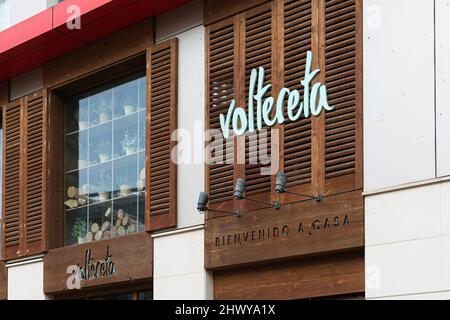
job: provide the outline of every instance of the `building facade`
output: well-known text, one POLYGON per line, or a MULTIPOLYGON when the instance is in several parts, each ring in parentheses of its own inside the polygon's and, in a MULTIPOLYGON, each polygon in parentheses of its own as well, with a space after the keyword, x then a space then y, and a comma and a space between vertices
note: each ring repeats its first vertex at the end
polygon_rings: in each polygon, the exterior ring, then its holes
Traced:
POLYGON ((245 1, 197 0, 139 1, 93 0, 34 1, 31 7, 22 1, 0 0, 0 89, 2 158, 2 179, 0 299, 129 299, 133 300, 208 299, 240 300, 255 299, 448 299, 450 283, 445 271, 450 263, 450 229, 446 191, 450 188, 446 121, 450 113, 446 88, 450 71, 447 65, 448 0, 259 0, 245 1))

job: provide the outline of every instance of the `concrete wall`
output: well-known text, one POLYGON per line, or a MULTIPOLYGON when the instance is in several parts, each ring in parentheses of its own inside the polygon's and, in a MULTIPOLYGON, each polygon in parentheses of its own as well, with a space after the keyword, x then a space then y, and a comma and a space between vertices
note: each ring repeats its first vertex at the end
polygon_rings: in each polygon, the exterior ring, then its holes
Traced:
POLYGON ((366 253, 366 297, 370 299, 450 299, 450 277, 448 273, 450 266, 450 175, 450 93, 450 65, 448 58, 450 51, 448 36, 450 29, 450 0, 364 0, 364 128, 365 167, 366 253))
POLYGON ((204 269, 204 231, 202 226, 158 235, 154 237, 154 300, 208 300, 213 299, 213 280, 212 275, 204 269))
POLYGON ((45 300, 46 298, 43 289, 43 262, 42 258, 37 258, 37 259, 7 264, 8 274, 8 300, 45 300))

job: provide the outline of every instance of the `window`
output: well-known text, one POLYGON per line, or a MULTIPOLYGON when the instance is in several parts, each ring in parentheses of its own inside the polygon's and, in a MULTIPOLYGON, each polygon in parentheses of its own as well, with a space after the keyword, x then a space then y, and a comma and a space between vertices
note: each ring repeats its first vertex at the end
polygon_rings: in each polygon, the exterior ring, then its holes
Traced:
POLYGON ((146 76, 142 72, 67 99, 66 103, 65 148, 65 184, 66 188, 65 213, 65 245, 81 244, 87 242, 103 240, 143 231, 145 223, 145 191, 146 131, 146 76))
POLYGON ((9 4, 7 0, 0 0, 0 32, 8 28, 9 26, 9 4))

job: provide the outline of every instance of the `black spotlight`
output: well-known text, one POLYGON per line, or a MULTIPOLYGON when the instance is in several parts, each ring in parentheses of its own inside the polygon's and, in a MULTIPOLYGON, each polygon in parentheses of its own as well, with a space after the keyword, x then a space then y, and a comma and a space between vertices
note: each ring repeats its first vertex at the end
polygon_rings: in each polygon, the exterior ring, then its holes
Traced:
POLYGON ((240 178, 238 180, 237 178, 235 189, 234 198, 240 200, 244 199, 244 194, 246 186, 245 181, 244 179, 240 178))
POLYGON ((207 206, 209 199, 208 194, 204 192, 201 192, 199 196, 197 208, 198 211, 202 214, 208 210, 207 206))
POLYGON ((286 192, 286 187, 287 177, 285 173, 284 172, 280 172, 277 174, 275 190, 276 192, 281 194, 286 192))

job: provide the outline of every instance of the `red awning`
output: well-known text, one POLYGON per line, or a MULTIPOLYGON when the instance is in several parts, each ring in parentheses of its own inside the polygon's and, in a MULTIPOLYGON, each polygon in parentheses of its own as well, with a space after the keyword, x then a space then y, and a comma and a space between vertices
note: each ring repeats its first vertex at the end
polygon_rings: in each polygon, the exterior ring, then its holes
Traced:
POLYGON ((65 1, 34 16, 0 33, 0 81, 14 77, 39 66, 47 61, 116 31, 150 16, 157 16, 191 2, 191 0, 65 0, 65 1), (73 14, 72 6, 79 6, 81 14, 81 30, 70 30, 66 23, 73 14))

